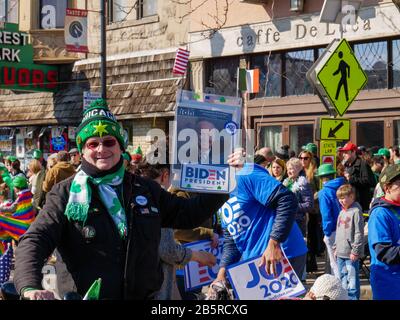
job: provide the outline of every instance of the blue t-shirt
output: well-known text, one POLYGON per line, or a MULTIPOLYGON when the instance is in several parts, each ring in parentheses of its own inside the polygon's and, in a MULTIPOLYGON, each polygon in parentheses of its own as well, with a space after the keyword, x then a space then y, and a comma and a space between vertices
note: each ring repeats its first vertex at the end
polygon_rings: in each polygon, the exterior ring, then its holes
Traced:
MULTIPOLYGON (((267 207, 267 200, 273 192, 281 183, 270 176, 268 172, 262 167, 258 165, 246 164, 237 177, 237 186, 231 194, 231 198, 227 201, 219 211, 221 219, 222 226, 227 229, 229 233, 233 238, 238 249, 242 255, 242 260, 252 258, 263 254, 268 244, 269 238, 275 218, 276 214, 275 210, 267 207)), ((287 239, 282 246, 288 258, 304 255, 307 251, 306 245, 298 225, 294 222, 292 229, 287 239)))
MULTIPOLYGON (((400 245, 400 221, 388 207, 377 207, 372 210, 368 223, 368 239, 371 258, 371 285, 373 293, 373 298, 379 300, 396 300, 400 299, 400 264, 390 265, 384 263, 378 260, 374 249, 373 248, 376 243, 387 243, 393 245, 400 245)), ((400 208, 398 207, 390 206, 395 209, 400 216, 400 208)))

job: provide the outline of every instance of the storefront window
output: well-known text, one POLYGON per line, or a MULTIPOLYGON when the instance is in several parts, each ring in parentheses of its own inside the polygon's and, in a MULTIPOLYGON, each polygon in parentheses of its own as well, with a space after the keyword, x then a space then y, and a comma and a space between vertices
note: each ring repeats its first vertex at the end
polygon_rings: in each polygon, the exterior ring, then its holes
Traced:
POLYGON ((357 145, 364 146, 368 148, 372 147, 376 147, 380 148, 384 146, 384 121, 372 121, 368 122, 357 122, 357 145))
POLYGON ((296 155, 301 151, 301 147, 306 144, 314 141, 313 136, 313 125, 311 124, 303 124, 299 125, 291 125, 289 130, 290 134, 290 149, 295 151, 296 155))
POLYGON ((110 9, 112 9, 111 16, 111 22, 119 22, 125 20, 126 20, 127 16, 131 13, 134 8, 131 0, 112 0, 111 4, 110 9))
POLYGON ((313 88, 306 79, 306 74, 314 62, 314 50, 302 50, 300 51, 294 51, 285 53, 285 66, 286 76, 284 77, 285 81, 286 94, 287 96, 294 95, 298 95, 313 94, 313 88))
POLYGON ((12 135, 12 129, 10 128, 0 128, 0 152, 4 155, 2 156, 10 155, 12 152, 12 144, 13 140, 12 135))
POLYGON ((391 43, 393 43, 393 64, 392 62, 393 68, 393 86, 397 88, 400 87, 400 40, 395 40, 391 43))
POLYGON ((394 130, 394 138, 393 145, 395 145, 399 146, 400 144, 400 120, 395 120, 393 124, 394 130))
POLYGON ((18 23, 19 21, 18 17, 19 11, 19 5, 18 0, 0 0, 0 21, 5 22, 14 23, 18 23))
POLYGON ((258 68, 260 71, 260 90, 256 97, 277 97, 281 96, 281 55, 279 54, 270 54, 272 55, 255 56, 252 62, 252 69, 258 68))
POLYGON ((140 0, 138 1, 138 5, 137 12, 138 12, 137 19, 141 19, 148 16, 155 15, 157 12, 157 0, 140 0))
POLYGON ((364 89, 384 89, 388 87, 387 77, 388 73, 387 43, 385 40, 380 42, 374 42, 370 43, 358 44, 354 45, 354 52, 356 57, 360 63, 362 68, 368 76, 368 81, 364 89))
POLYGON ((280 126, 262 126, 260 132, 260 140, 258 144, 260 148, 264 147, 268 147, 272 148, 272 151, 275 152, 282 144, 282 127, 280 126))
POLYGON ((215 59, 210 61, 208 70, 207 74, 206 89, 209 93, 214 93, 219 95, 236 96, 237 92, 237 71, 239 64, 239 57, 233 57, 231 58, 215 59))

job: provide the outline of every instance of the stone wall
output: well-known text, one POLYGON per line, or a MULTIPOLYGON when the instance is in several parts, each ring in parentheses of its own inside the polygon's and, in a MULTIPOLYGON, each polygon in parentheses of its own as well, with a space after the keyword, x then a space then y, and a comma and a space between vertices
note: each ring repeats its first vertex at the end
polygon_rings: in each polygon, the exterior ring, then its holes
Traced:
MULTIPOLYGON (((155 15, 136 20, 136 13, 134 8, 125 21, 112 23, 107 26, 107 55, 158 49, 174 47, 180 46, 184 46, 187 40, 187 34, 189 30, 189 25, 187 19, 180 19, 187 11, 190 5, 183 5, 177 4, 169 0, 158 0, 157 5, 157 14, 155 15)), ((100 21, 97 13, 89 12, 89 34, 91 35, 89 45, 90 51, 95 52, 100 52, 100 36, 99 32, 100 26, 100 21)), ((99 10, 99 1, 95 0, 88 0, 88 10, 99 10)))

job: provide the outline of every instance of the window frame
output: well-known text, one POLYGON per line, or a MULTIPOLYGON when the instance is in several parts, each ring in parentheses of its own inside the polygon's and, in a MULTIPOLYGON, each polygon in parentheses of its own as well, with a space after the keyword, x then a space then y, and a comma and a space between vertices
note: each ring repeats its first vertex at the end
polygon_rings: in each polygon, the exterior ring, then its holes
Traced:
MULTIPOLYGON (((14 23, 19 24, 20 4, 20 2, 19 0, 15 0, 17 1, 17 21, 9 21, 9 14, 8 10, 9 6, 9 2, 13 0, 0 0, 0 2, 3 1, 4 1, 5 7, 5 14, 4 18, 6 18, 1 22, 7 23, 14 23)), ((1 18, 0 20, 1 21, 1 18)))

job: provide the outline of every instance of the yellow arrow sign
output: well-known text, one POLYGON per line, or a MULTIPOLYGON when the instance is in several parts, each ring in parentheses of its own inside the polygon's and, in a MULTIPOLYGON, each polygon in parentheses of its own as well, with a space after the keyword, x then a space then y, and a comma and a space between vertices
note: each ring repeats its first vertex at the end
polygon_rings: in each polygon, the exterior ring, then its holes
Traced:
POLYGON ((360 91, 366 84, 368 78, 354 54, 348 42, 344 39, 342 39, 337 47, 330 55, 327 61, 320 70, 317 75, 318 80, 323 87, 330 101, 340 116, 343 116, 360 91))
POLYGON ((351 123, 350 119, 338 118, 320 118, 320 140, 350 140, 350 127, 351 123))

